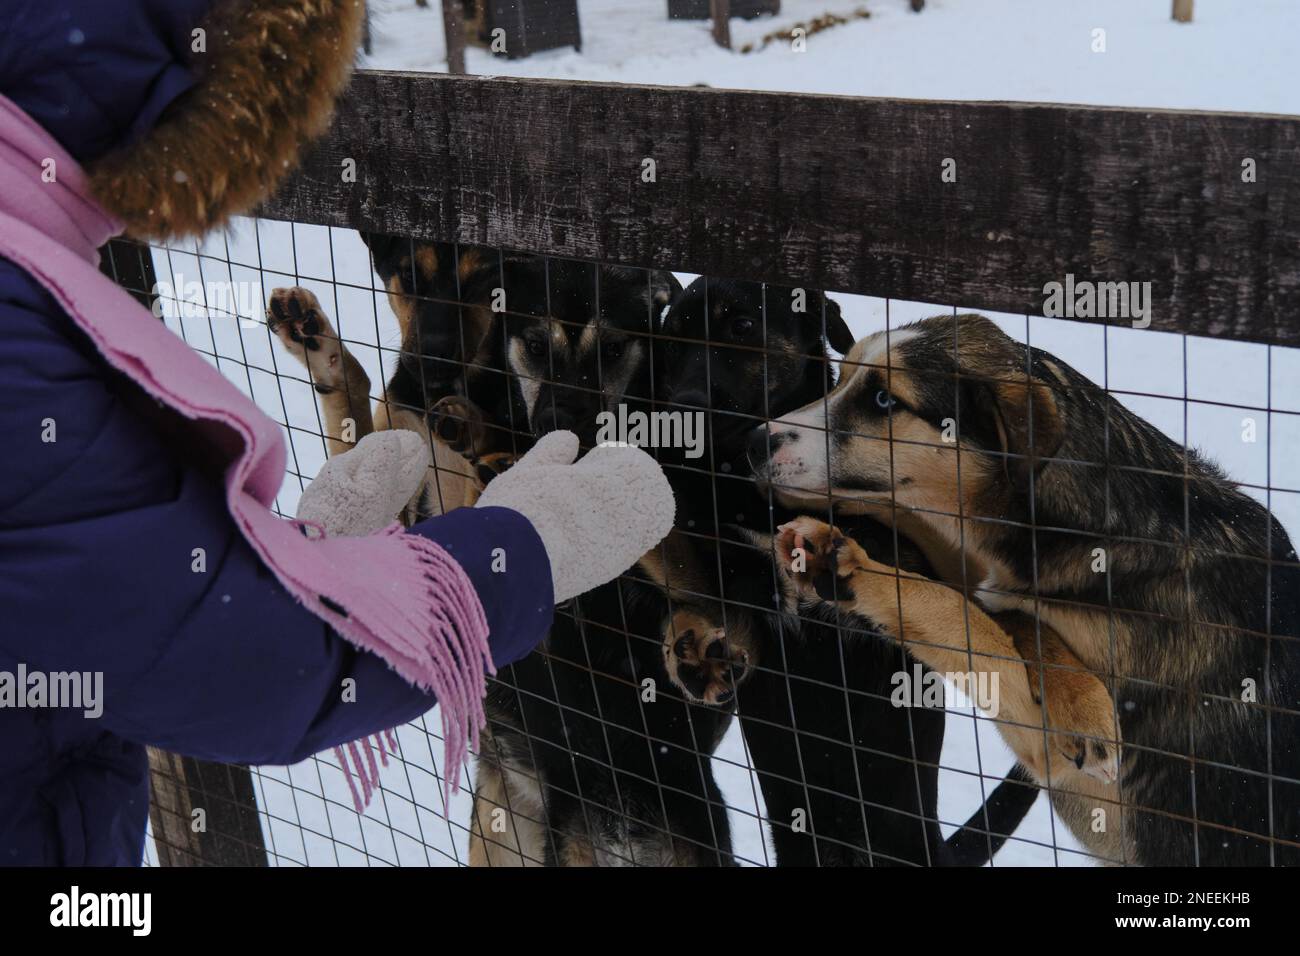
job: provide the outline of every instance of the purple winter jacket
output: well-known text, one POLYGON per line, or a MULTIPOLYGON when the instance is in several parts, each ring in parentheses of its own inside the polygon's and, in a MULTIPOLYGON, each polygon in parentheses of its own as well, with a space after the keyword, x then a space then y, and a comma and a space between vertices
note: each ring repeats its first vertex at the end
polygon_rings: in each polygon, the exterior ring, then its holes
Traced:
MULTIPOLYGON (((408 685, 376 656, 359 651, 293 600, 245 543, 227 513, 221 479, 187 460, 135 385, 115 374, 41 286, 13 263, 0 258, 0 634, 0 675, 36 671, 102 672, 103 714, 90 720, 79 710, 0 708, 0 864, 135 865, 141 861, 148 802, 146 744, 213 761, 288 764, 338 744, 414 719, 435 705, 432 697, 408 685), (209 573, 196 575, 173 555, 205 543, 209 573), (356 702, 341 702, 341 682, 356 679, 356 702), (41 440, 46 419, 57 422, 57 442, 41 440)), ((0 91, 33 116, 83 164, 142 134, 191 81, 186 59, 190 32, 212 0, 0 0, 0 91)), ((411 529, 439 543, 461 563, 477 590, 488 619, 493 657, 499 667, 522 657, 543 638, 552 617, 551 570, 539 537, 525 518, 505 508, 461 509, 411 529), (509 571, 493 574, 490 553, 498 546, 510 551, 509 571)))

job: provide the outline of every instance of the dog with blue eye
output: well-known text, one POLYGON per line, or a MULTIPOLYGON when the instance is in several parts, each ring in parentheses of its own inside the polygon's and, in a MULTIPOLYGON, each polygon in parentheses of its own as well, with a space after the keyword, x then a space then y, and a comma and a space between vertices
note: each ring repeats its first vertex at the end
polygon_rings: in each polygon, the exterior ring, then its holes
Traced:
POLYGON ((1001 677, 1000 731, 1038 782, 1049 787, 1055 810, 1089 852, 1109 863, 1149 865, 1294 865, 1300 862, 1300 573, 1295 550, 1279 521, 1202 456, 1168 438, 1059 358, 1014 340, 983 316, 935 317, 860 340, 846 356, 838 385, 829 395, 754 431, 749 445, 757 476, 786 504, 806 508, 834 502, 835 525, 804 516, 784 525, 775 542, 785 577, 802 602, 832 609, 847 623, 867 619, 936 670, 988 669, 1001 677), (864 547, 839 528, 841 514, 892 512, 952 559, 946 580, 898 568, 886 553, 864 547))

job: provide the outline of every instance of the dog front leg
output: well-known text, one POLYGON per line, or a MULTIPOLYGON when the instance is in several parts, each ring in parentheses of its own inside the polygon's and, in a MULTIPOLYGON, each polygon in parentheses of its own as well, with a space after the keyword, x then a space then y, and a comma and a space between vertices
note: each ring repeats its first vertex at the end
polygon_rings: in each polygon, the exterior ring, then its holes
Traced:
POLYGON ((975 685, 997 689, 991 701, 980 701, 982 708, 994 712, 1000 731, 1021 761, 1040 782, 1058 786, 1079 771, 1110 783, 1118 771, 1119 732, 1104 684, 1093 675, 1078 675, 1088 679, 1086 701, 1070 699, 1081 687, 1072 677, 1069 684, 1047 681, 1047 708, 1038 703, 1038 687, 1031 687, 1031 675, 1013 637, 978 606, 947 585, 873 560, 857 542, 825 523, 809 518, 799 518, 782 527, 777 542, 778 561, 802 599, 832 604, 843 611, 867 619, 929 668, 946 675, 960 675, 975 685), (1097 694, 1106 701, 1106 706, 1094 706, 1097 694))
POLYGON ((287 351, 305 367, 318 396, 328 453, 332 456, 344 453, 375 429, 369 395, 370 381, 359 361, 349 352, 329 320, 315 295, 303 287, 273 289, 267 311, 268 327, 287 351))
POLYGON ((663 623, 662 648, 665 669, 671 681, 691 700, 716 706, 728 705, 734 698, 737 686, 746 680, 758 662, 758 642, 750 616, 734 606, 724 610, 716 584, 716 578, 698 551, 700 545, 680 529, 673 529, 666 539, 639 560, 637 570, 667 594, 670 612, 663 623))

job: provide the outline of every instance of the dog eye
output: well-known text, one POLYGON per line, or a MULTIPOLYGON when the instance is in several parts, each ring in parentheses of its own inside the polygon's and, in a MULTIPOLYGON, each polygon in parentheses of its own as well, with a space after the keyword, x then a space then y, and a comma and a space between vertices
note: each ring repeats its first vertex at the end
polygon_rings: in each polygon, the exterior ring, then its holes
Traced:
POLYGON ((734 320, 731 327, 733 335, 737 337, 742 337, 747 335, 752 331, 754 324, 752 319, 744 317, 739 317, 734 320))
POLYGON ((875 395, 875 402, 878 407, 883 410, 887 410, 896 405, 897 401, 886 389, 879 389, 875 395))
POLYGON ((525 345, 527 353, 531 356, 540 358, 547 356, 547 343, 545 339, 538 337, 525 338, 525 345))
POLYGON ((621 359, 624 354, 625 346, 623 342, 619 341, 611 341, 603 344, 603 356, 606 360, 615 361, 621 359))

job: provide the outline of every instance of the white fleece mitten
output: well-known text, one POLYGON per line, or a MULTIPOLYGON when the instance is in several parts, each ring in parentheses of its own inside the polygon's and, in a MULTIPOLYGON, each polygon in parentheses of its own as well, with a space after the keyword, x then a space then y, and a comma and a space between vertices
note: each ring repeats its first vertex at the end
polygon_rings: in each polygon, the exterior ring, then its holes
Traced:
POLYGON ((580 446, 577 436, 567 430, 547 434, 509 470, 492 479, 475 507, 501 506, 525 515, 540 536, 550 561, 556 604, 616 578, 667 535, 674 521, 675 503, 671 487, 658 463, 638 447, 600 445, 574 464, 580 446))
POLYGON ((330 458, 301 496, 296 518, 320 524, 329 536, 362 536, 389 525, 413 497, 424 478, 428 462, 428 449, 421 436, 411 431, 394 429, 370 433, 345 454, 330 458))

